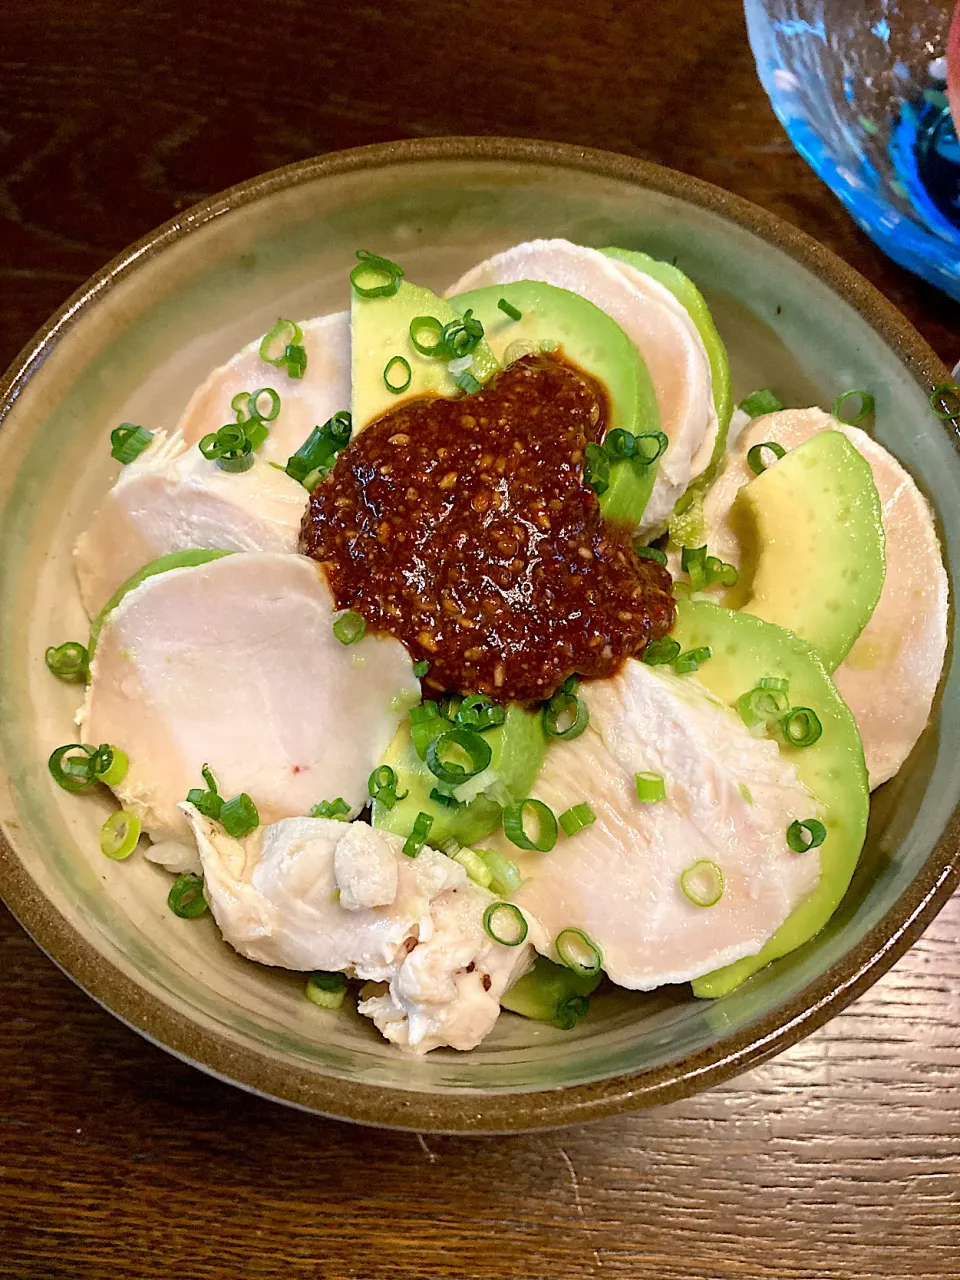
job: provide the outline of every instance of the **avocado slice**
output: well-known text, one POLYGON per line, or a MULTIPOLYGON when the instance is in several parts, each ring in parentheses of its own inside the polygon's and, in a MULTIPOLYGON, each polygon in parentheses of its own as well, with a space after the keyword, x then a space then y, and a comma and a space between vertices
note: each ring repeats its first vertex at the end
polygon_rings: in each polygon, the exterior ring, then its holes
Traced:
POLYGON ((529 1019, 554 1023, 563 1017, 563 1010, 572 997, 589 997, 601 983, 604 974, 581 975, 542 956, 538 956, 531 971, 524 975, 502 995, 500 1002, 503 1008, 529 1019))
POLYGON ((711 999, 727 994, 755 972, 811 939, 823 928, 840 903, 856 867, 864 840, 869 807, 869 787, 861 740, 852 713, 844 703, 815 650, 803 640, 771 622, 713 604, 680 602, 672 635, 684 651, 708 645, 713 656, 699 667, 696 677, 729 707, 766 676, 787 678, 790 705, 810 707, 820 719, 823 735, 812 745, 801 749, 780 744, 782 754, 794 764, 799 776, 818 801, 827 835, 820 849, 821 874, 817 889, 796 908, 756 956, 747 957, 693 981, 694 994, 711 999))
POLYGON ((738 491, 730 516, 739 531, 746 556, 740 567, 745 611, 790 630, 813 645, 831 672, 841 663, 870 618, 881 593, 885 575, 884 538, 880 501, 869 464, 842 432, 823 431, 806 440, 738 491))
MULTIPOLYGON (((409 717, 404 717, 381 763, 392 767, 397 775, 397 791, 410 793, 388 810, 376 799, 372 806, 372 825, 406 837, 412 830, 418 813, 423 812, 434 818, 427 843, 439 847, 446 839, 454 838, 462 847, 474 844, 496 828, 500 821, 502 806, 484 793, 459 808, 450 807, 430 798, 430 793, 437 785, 437 780, 417 754, 411 738, 409 717)), ((547 737, 543 728, 541 711, 530 712, 513 703, 507 709, 504 723, 482 734, 492 751, 490 768, 496 771, 502 784, 514 799, 525 798, 539 771, 547 750, 547 737)))
POLYGON ((230 550, 216 549, 189 549, 164 555, 143 566, 127 579, 114 593, 91 622, 88 643, 88 659, 92 661, 100 633, 107 617, 120 603, 126 595, 151 577, 172 569, 195 567, 231 554, 230 550))
MULTIPOLYGON (((443 325, 460 318, 460 312, 427 288, 401 281, 395 294, 388 297, 364 298, 351 291, 351 411, 354 434, 410 398, 432 394, 451 398, 461 392, 451 372, 447 360, 422 355, 412 344, 409 326, 414 319, 424 316, 434 317, 443 325), (384 374, 388 363, 397 355, 409 363, 411 375, 410 385, 399 393, 394 393, 385 385, 384 374)), ((472 374, 481 383, 486 382, 499 365, 485 340, 481 340, 472 353, 472 374)), ((403 368, 391 375, 393 382, 403 382, 403 368)))
MULTIPOLYGON (((660 421, 655 392, 644 361, 628 337, 612 318, 588 300, 568 290, 537 281, 522 281, 508 284, 488 286, 461 294, 449 300, 461 313, 470 308, 483 325, 485 337, 497 359, 502 362, 512 343, 523 344, 532 349, 543 343, 554 345, 573 363, 596 378, 606 389, 610 404, 610 419, 606 429, 622 428, 635 435, 658 430, 660 421), (520 320, 514 320, 497 305, 502 299, 522 314, 520 320)), ((609 488, 600 496, 600 506, 608 520, 635 526, 640 521, 656 479, 657 464, 640 468, 631 462, 619 462, 611 468, 609 488)))

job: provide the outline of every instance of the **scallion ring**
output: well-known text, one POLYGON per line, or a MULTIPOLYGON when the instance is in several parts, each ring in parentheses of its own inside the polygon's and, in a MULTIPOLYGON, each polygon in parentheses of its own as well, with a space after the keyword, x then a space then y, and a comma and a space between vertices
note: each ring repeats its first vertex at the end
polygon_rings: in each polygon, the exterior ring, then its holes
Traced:
POLYGON ((716 862, 708 859, 700 859, 682 872, 680 878, 680 888, 686 898, 694 905, 701 908, 711 907, 721 900, 725 885, 722 870, 716 862))
POLYGON ((634 434, 622 428, 615 428, 607 433, 603 441, 603 446, 612 462, 629 460, 635 457, 637 450, 637 439, 634 434))
POLYGON ((661 549, 651 546, 644 545, 638 541, 634 541, 634 550, 638 558, 653 560, 666 569, 668 562, 667 554, 661 549))
POLYGON ((522 312, 505 299, 501 297, 498 301, 497 305, 500 310, 513 321, 519 321, 522 317, 522 312))
POLYGON ((806 852, 823 844, 826 836, 826 828, 823 823, 816 819, 811 818, 802 821, 798 820, 791 823, 786 832, 786 842, 791 850, 798 853, 806 852))
POLYGON ((759 443, 750 448, 747 454, 748 465, 755 475, 760 475, 772 464, 764 460, 764 451, 768 451, 774 455, 774 461, 779 461, 785 454, 786 450, 778 443, 774 441, 759 443))
POLYGON ((481 733, 485 732, 504 723, 506 716, 504 707, 483 694, 471 694, 461 700, 454 716, 455 722, 462 727, 472 728, 481 733))
POLYGON ((432 773, 444 784, 455 787, 480 773, 489 766, 492 756, 492 749, 477 730, 456 726, 444 731, 432 739, 427 747, 425 762, 432 773), (455 755, 463 752, 468 759, 468 766, 450 758, 451 752, 455 755))
POLYGON ((529 797, 509 805, 503 812, 503 827, 506 837, 520 849, 541 852, 549 852, 555 846, 558 835, 558 827, 557 820, 551 809, 544 803, 536 799, 529 797), (537 836, 535 840, 528 835, 525 826, 525 819, 528 812, 536 821, 538 825, 537 836))
POLYGON ((411 322, 408 330, 411 342, 415 349, 421 354, 429 358, 439 358, 445 354, 444 327, 440 320, 433 316, 423 315, 414 318, 411 322))
POLYGON ((860 389, 851 389, 840 394, 835 400, 832 411, 833 417, 845 425, 856 425, 863 421, 875 411, 875 399, 870 392, 860 389), (859 408, 852 414, 844 408, 851 399, 859 401, 859 408))
POLYGON ((946 420, 960 418, 960 384, 954 381, 939 383, 931 394, 929 402, 932 410, 940 418, 946 420))
POLYGON ((412 830, 406 839, 402 847, 403 854, 411 858, 416 858, 424 846, 426 842, 433 824, 433 816, 420 811, 417 816, 412 830))
POLYGON ((487 865, 474 850, 467 848, 458 848, 448 856, 464 868, 470 880, 484 888, 488 888, 492 882, 492 873, 487 865))
POLYGON ((610 478, 610 459, 603 446, 590 441, 586 446, 584 452, 584 481, 599 497, 609 488, 610 478))
POLYGON ((371 774, 368 780, 368 794, 386 809, 391 809, 401 800, 407 797, 409 790, 398 793, 398 780, 396 772, 389 766, 383 765, 375 769, 371 774))
POLYGON ((445 808, 456 810, 463 807, 462 802, 458 801, 453 795, 434 787, 429 794, 429 798, 445 808))
POLYGON ((412 370, 410 364, 403 356, 395 355, 388 362, 383 371, 383 381, 388 390, 394 394, 400 394, 410 386, 412 379, 412 370), (394 374, 394 369, 403 371, 399 376, 394 374), (391 381, 392 377, 396 378, 396 381, 391 381))
POLYGON ((712 649, 708 646, 703 646, 682 653, 673 660, 673 671, 678 674, 684 674, 696 672, 701 664, 712 657, 712 649))
POLYGON ((758 728, 780 719, 789 711, 789 700, 785 689, 780 689, 761 685, 738 697, 736 706, 743 723, 750 729, 758 728))
POLYGON ((45 663, 51 673, 64 682, 85 682, 89 674, 89 657, 87 648, 78 642, 67 641, 56 647, 48 647, 45 652, 45 663))
POLYGON ((789 690, 789 680, 786 678, 765 676, 760 679, 757 688, 764 690, 772 690, 785 693, 789 690))
POLYGON ((585 701, 572 692, 566 692, 561 689, 553 695, 544 706, 542 714, 543 727, 548 735, 566 741, 572 740, 580 736, 588 726, 590 718, 589 711, 585 701))
POLYGON ((666 794, 664 777, 654 772, 642 771, 635 773, 635 787, 638 800, 646 804, 664 801, 666 794))
POLYGON ((305 985, 305 996, 308 1001, 319 1007, 334 1010, 339 1009, 343 1004, 348 988, 347 980, 343 973, 320 971, 310 975, 305 985))
POLYGON ((362 615, 353 610, 346 610, 334 622, 332 627, 333 635, 342 645, 351 645, 363 638, 366 630, 366 622, 362 615))
POLYGON ((224 472, 236 474, 243 473, 251 469, 254 464, 254 456, 252 447, 247 440, 245 449, 229 456, 223 454, 216 459, 216 466, 224 472))
POLYGON ((507 902, 491 902, 485 910, 482 920, 484 931, 495 941, 503 945, 512 947, 520 945, 526 939, 528 931, 527 922, 522 912, 515 904, 507 902))
POLYGON ((442 342, 449 359, 457 359, 472 354, 484 336, 483 324, 473 315, 473 310, 468 308, 462 316, 444 325, 442 332, 442 342))
POLYGON ((665 433, 659 431, 638 434, 635 439, 636 446, 633 456, 633 461, 640 467, 650 466, 660 458, 666 450, 669 444, 669 439, 665 433))
POLYGON ((707 572, 706 567, 707 547, 705 545, 695 548, 683 547, 681 553, 681 565, 682 571, 687 573, 690 579, 691 586, 694 591, 702 591, 707 584, 707 572))
POLYGON ((557 1005, 553 1023, 558 1029, 566 1031, 574 1028, 580 1018, 585 1017, 589 1011, 590 1005, 588 996, 573 994, 560 1000, 557 1005))
POLYGON ((177 916, 184 919, 198 919, 209 910, 203 893, 204 877, 191 873, 185 873, 178 876, 168 894, 167 903, 171 911, 177 916))
POLYGON ((785 741, 792 746, 805 749, 818 741, 822 734, 822 725, 817 715, 811 708, 797 707, 790 710, 780 721, 780 729, 785 741))
POLYGON ((704 562, 706 585, 721 585, 725 587, 732 587, 739 581, 739 571, 731 564, 725 563, 717 557, 708 555, 704 562))
POLYGON ((586 933, 577 928, 566 928, 559 933, 554 944, 559 961, 574 972, 582 976, 593 976, 601 971, 603 959, 601 950, 586 933))
POLYGON ((262 387, 250 393, 248 399, 248 408, 250 416, 259 418, 263 422, 273 421, 279 414, 281 407, 281 399, 277 392, 271 387, 262 387), (267 407, 265 412, 260 406, 262 397, 267 397, 267 407))
POLYGON ((104 823, 101 829, 100 844, 102 853, 112 860, 121 861, 130 856, 136 847, 141 833, 141 821, 139 817, 121 808, 111 815, 104 823))
POLYGON ((129 759, 126 753, 117 747, 111 747, 104 744, 98 750, 91 759, 91 767, 98 781, 110 787, 114 787, 120 784, 126 776, 129 769, 129 759))
POLYGON ((289 319, 279 318, 272 329, 265 335, 260 344, 259 355, 262 360, 279 368, 289 361, 288 348, 293 345, 302 347, 303 335, 299 326, 289 319))
POLYGON ((350 807, 341 796, 335 799, 322 801, 312 807, 310 817, 340 821, 345 821, 350 814, 350 807))
POLYGON ((259 826, 259 816, 257 808, 249 795, 243 792, 224 803, 221 810, 220 821, 228 835, 235 839, 243 838, 259 826))
POLYGON ((352 417, 348 411, 338 411, 322 426, 315 427, 299 449, 289 458, 285 469, 288 475, 310 489, 309 479, 319 471, 324 471, 332 467, 335 457, 349 442, 352 430, 352 417))
POLYGON ((472 395, 482 390, 482 385, 480 382, 470 370, 463 370, 454 377, 455 385, 467 395, 472 395))
POLYGON ((641 655, 641 660, 648 665, 667 665, 672 663, 680 653, 681 649, 680 644, 675 640, 668 638, 648 642, 641 655))
POLYGON ((125 465, 134 461, 149 445, 153 438, 153 433, 139 425, 128 423, 123 423, 111 432, 111 456, 125 465))
POLYGON ((521 885, 521 875, 517 864, 498 851, 485 849, 477 849, 473 851, 481 858, 489 869, 492 877, 489 887, 495 892, 501 895, 508 895, 514 893, 521 885))
POLYGON ((359 263, 350 273, 350 279, 353 289, 360 298, 375 298, 395 296, 405 273, 395 262, 362 249, 355 252, 359 263), (361 284, 364 279, 378 283, 361 284))
POLYGON ((596 814, 590 805, 584 802, 573 806, 559 815, 558 822, 567 837, 571 837, 596 821, 596 814))

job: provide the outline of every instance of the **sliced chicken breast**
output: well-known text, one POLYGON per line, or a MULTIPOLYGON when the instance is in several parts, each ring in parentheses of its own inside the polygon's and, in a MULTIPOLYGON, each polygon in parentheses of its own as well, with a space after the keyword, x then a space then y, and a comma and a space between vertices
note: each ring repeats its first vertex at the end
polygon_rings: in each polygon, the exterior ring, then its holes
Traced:
POLYGON ((224 365, 214 370, 190 400, 177 426, 188 445, 196 445, 203 436, 237 419, 230 402, 240 393, 271 387, 281 399, 279 415, 269 424, 270 435, 259 451, 263 459, 285 465, 289 457, 301 446, 314 427, 326 423, 335 413, 350 408, 350 312, 341 312, 301 322, 307 365, 303 379, 290 379, 286 372, 260 359, 259 349, 262 338, 257 338, 224 365))
MULTIPOLYGON (((883 589, 872 617, 833 678, 855 717, 862 739, 872 789, 894 776, 910 753, 928 721, 943 665, 947 641, 948 583, 937 533, 929 505, 904 467, 864 431, 842 424, 818 408, 784 410, 756 419, 740 433, 703 505, 709 552, 734 565, 743 564, 743 548, 729 514, 739 488, 755 478, 745 459, 751 446, 771 439, 789 450, 823 430, 841 430, 870 465, 881 502, 885 539, 886 574, 883 589)), ((679 555, 671 567, 679 572, 679 555)))
POLYGON ((242 552, 195 568, 172 570, 150 578, 128 594, 106 620, 97 645, 81 721, 86 739, 120 746, 130 757, 129 773, 115 791, 125 807, 137 813, 153 840, 178 839, 187 829, 178 806, 191 787, 202 786, 201 767, 208 762, 225 798, 247 791, 265 822, 308 813, 316 802, 342 797, 355 812, 367 801, 367 777, 380 761, 404 713, 421 698, 408 653, 393 637, 370 635, 351 645, 340 644, 331 630, 338 612, 320 567, 302 556, 242 552))
POLYGON ((654 385, 663 429, 670 443, 659 464, 658 476, 640 527, 642 535, 662 530, 678 498, 710 461, 718 427, 708 355, 694 323, 669 290, 633 267, 562 239, 528 241, 496 255, 465 274, 449 291, 451 296, 479 287, 535 279, 569 290, 592 302, 616 321, 641 353, 654 385))
POLYGON ((460 1049, 474 1048, 490 1031, 500 1014, 499 995, 533 963, 531 946, 505 947, 493 942, 482 928, 483 911, 494 896, 472 884, 459 864, 427 847, 414 860, 402 854, 402 838, 366 825, 305 818, 289 819, 258 829, 243 841, 234 840, 188 803, 181 807, 194 832, 204 873, 206 896, 224 938, 242 955, 259 962, 307 972, 318 968, 386 984, 384 991, 359 1002, 360 1012, 371 1018, 387 1038, 420 1054, 444 1045, 460 1049))
POLYGON ((300 523, 309 497, 302 485, 257 456, 251 469, 242 473, 226 473, 177 434, 160 433, 138 459, 124 467, 87 530, 79 537, 74 554, 82 599, 89 615, 93 617, 128 578, 144 565, 162 555, 194 548, 297 553, 300 523))
MULTIPOLYGON (((620 986, 643 990, 689 980, 758 951, 794 908, 817 886, 820 862, 815 850, 800 855, 787 848, 786 829, 793 820, 817 817, 817 804, 772 740, 752 736, 735 713, 717 700, 693 675, 678 676, 630 660, 621 676, 581 687, 590 709, 590 725, 577 740, 553 744, 532 793, 558 814, 579 802, 590 803, 597 820, 570 838, 561 834, 552 852, 522 854, 501 836, 498 847, 520 862, 525 879, 514 900, 537 921, 550 942, 543 953, 557 960, 554 942, 562 929, 579 928, 601 950, 605 973, 620 986), (711 907, 696 906, 681 890, 681 874, 702 859, 717 864, 725 881, 721 899, 711 907), (653 804, 638 801, 635 778, 637 772, 658 773, 665 781, 666 799, 653 804)), ((533 930, 533 941, 543 950, 540 932, 533 930)))

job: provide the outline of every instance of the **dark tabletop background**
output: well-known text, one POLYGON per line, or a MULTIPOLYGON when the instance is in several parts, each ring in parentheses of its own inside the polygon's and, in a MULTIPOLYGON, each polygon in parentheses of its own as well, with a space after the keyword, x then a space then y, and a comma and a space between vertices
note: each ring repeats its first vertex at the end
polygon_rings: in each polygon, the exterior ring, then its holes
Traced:
MULTIPOLYGON (((960 1277, 960 900, 954 899, 917 946, 865 996, 822 1030, 767 1065, 698 1098, 584 1128, 527 1137, 472 1139, 377 1133, 297 1114, 215 1082, 143 1042, 74 989, 0 907, 0 1276, 28 1280, 82 1277, 313 1277, 574 1280, 603 1276, 658 1280, 835 1277, 960 1277)), ((319 0, 130 2, 97 0, 4 0, 0 15, 0 365, 13 357, 35 328, 93 271, 132 240, 199 198, 269 168, 333 149, 404 137, 459 133, 527 135, 618 150, 684 170, 750 198, 824 241, 885 292, 950 365, 960 354, 960 309, 883 258, 791 149, 756 80, 738 0, 515 0, 511 3, 399 0, 379 5, 319 0)))

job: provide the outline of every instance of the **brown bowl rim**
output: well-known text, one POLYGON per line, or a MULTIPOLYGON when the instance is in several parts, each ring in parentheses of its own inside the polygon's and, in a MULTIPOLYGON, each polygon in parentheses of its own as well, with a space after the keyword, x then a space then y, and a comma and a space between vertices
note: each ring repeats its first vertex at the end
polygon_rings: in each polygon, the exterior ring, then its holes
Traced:
MULTIPOLYGON (((884 918, 845 956, 790 1000, 746 1028, 717 1040, 711 1047, 665 1065, 579 1085, 521 1093, 419 1092, 353 1082, 283 1064, 256 1049, 239 1048, 171 1008, 101 956, 47 900, 16 854, 9 832, 0 841, 0 896, 31 937, 62 970, 101 1005, 147 1039, 211 1075, 272 1099, 329 1117, 378 1126, 439 1132, 503 1133, 576 1124, 627 1110, 667 1103, 722 1082, 794 1044, 867 990, 921 935, 960 883, 960 804, 918 874, 884 918)), ((20 352, 0 382, 0 425, 18 394, 52 348, 102 294, 132 274, 141 263, 220 216, 276 192, 324 177, 422 161, 496 161, 546 165, 618 180, 684 200, 725 217, 798 261, 858 312, 893 349, 926 393, 950 375, 929 346, 883 295, 842 260, 805 233, 742 198, 682 173, 624 155, 560 143, 517 138, 446 137, 399 141, 331 153, 277 169, 230 188, 184 211, 121 253, 77 290, 20 352)))

